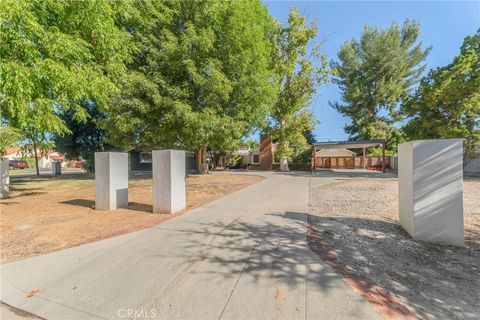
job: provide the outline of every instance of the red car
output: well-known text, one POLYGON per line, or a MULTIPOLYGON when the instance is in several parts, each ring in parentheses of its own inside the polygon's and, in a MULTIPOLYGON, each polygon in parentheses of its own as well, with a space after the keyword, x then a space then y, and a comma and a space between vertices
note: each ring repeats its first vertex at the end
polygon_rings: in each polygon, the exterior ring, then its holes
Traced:
POLYGON ((12 169, 22 169, 29 168, 29 165, 27 161, 25 160, 10 160, 9 163, 9 168, 12 169))

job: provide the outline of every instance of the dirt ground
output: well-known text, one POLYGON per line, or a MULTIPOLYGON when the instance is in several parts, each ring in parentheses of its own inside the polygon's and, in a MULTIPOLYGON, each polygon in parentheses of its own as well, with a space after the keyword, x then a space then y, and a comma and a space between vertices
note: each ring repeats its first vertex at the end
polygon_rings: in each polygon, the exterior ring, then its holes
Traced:
POLYGON ((337 259, 344 265, 352 269, 361 276, 366 276, 398 297, 401 302, 414 311, 423 319, 480 319, 480 301, 479 297, 480 277, 480 179, 465 179, 464 184, 465 247, 437 245, 413 240, 398 224, 398 182, 396 178, 355 178, 341 177, 332 179, 325 185, 321 185, 320 179, 311 179, 310 202, 310 224, 318 230, 337 253, 337 259))
MULTIPOLYGON (((129 178, 129 207, 110 211, 94 211, 95 187, 93 175, 85 174, 69 174, 56 177, 47 176, 16 178, 11 178, 11 197, 0 201, 1 214, 0 219, 1 263, 49 252, 144 228, 159 223, 183 213, 183 212, 171 215, 152 213, 152 184, 151 177, 139 175, 129 178)), ((189 175, 186 180, 186 190, 187 210, 218 198, 224 195, 259 181, 262 177, 251 175, 240 175, 224 173, 204 175, 189 175)))

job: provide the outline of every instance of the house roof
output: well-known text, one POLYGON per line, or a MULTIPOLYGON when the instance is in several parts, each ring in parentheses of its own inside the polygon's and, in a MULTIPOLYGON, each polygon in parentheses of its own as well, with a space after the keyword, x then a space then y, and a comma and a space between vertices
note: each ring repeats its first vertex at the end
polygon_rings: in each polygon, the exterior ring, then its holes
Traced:
POLYGON ((317 149, 346 149, 367 148, 379 146, 383 144, 385 144, 385 140, 368 140, 364 141, 338 141, 318 142, 314 143, 314 147, 317 149))
POLYGON ((5 156, 12 155, 10 154, 15 154, 21 150, 21 148, 19 147, 15 147, 11 148, 7 148, 6 151, 5 156))
POLYGON ((240 149, 238 150, 234 153, 240 156, 246 156, 250 155, 251 151, 248 149, 240 149))
POLYGON ((349 150, 345 149, 322 149, 316 152, 316 157, 350 157, 355 155, 355 153, 349 150))
POLYGON ((65 160, 65 157, 63 156, 58 155, 58 156, 53 155, 49 155, 49 159, 50 158, 57 161, 64 160, 65 160))

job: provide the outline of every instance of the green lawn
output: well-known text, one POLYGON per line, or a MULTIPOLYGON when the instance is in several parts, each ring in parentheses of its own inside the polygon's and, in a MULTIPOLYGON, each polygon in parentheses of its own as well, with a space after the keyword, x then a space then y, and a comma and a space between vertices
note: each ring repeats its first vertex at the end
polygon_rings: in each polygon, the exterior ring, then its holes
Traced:
POLYGON ((21 174, 27 174, 31 172, 28 170, 22 169, 24 170, 20 169, 10 169, 9 172, 10 175, 21 174))

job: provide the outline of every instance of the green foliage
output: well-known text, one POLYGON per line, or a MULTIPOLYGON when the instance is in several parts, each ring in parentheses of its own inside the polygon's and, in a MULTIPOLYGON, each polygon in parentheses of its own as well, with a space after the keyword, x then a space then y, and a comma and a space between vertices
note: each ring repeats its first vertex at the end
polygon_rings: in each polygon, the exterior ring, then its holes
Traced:
POLYGON ((94 102, 93 101, 86 103, 82 103, 83 107, 88 114, 88 119, 83 122, 76 120, 74 112, 70 110, 63 111, 59 115, 67 127, 71 134, 67 135, 54 135, 53 138, 56 146, 56 150, 65 155, 66 159, 71 160, 84 159, 84 169, 90 172, 94 172, 94 153, 98 151, 103 151, 113 147, 105 142, 105 130, 97 126, 97 122, 101 119, 106 118, 106 114, 100 111, 94 102))
MULTIPOLYGON (((372 148, 368 149, 368 155, 371 156, 381 156, 383 155, 383 151, 382 148, 378 147, 374 147, 376 148, 372 148)), ((398 152, 397 151, 392 149, 390 150, 385 150, 385 154, 386 156, 390 156, 398 152)))
POLYGON ((35 158, 33 157, 22 157, 22 159, 27 161, 29 166, 29 168, 34 168, 36 164, 35 158))
POLYGON ((21 133, 16 129, 9 126, 2 126, 4 125, 0 126, 0 157, 6 154, 6 149, 15 145, 20 141, 21 137, 21 133))
POLYGON ((116 12, 121 12, 122 2, 117 3, 105 0, 91 1, 69 1, 41 0, 23 1, 5 0, 0 3, 1 20, 0 35, 1 42, 0 53, 0 79, 1 77, 0 96, 1 116, 8 124, 21 130, 27 141, 27 148, 46 150, 54 146, 49 136, 54 133, 60 135, 68 133, 68 129, 56 113, 60 110, 71 110, 77 120, 82 121, 89 117, 79 103, 93 98, 100 107, 105 107, 117 91, 115 81, 125 73, 124 62, 128 59, 130 51, 128 43, 130 37, 127 32, 118 28, 116 24, 116 12))
POLYGON ((241 143, 251 149, 259 147, 259 143, 258 139, 250 138, 246 139, 241 143))
POLYGON ((344 43, 338 54, 338 60, 331 63, 335 76, 333 82, 339 85, 342 95, 342 103, 336 102, 331 105, 343 115, 349 117, 353 121, 344 128, 352 139, 368 140, 373 139, 386 139, 388 148, 393 150, 402 139, 401 131, 393 125, 402 118, 400 111, 400 103, 406 99, 411 92, 412 88, 418 81, 425 68, 424 61, 431 49, 423 49, 421 43, 417 43, 419 32, 419 25, 414 21, 406 20, 401 28, 394 22, 386 31, 366 26, 359 41, 353 39, 344 43))
POLYGON ((296 149, 294 144, 294 155, 292 161, 293 163, 298 164, 304 164, 311 163, 312 157, 312 146, 316 141, 317 143, 315 136, 311 130, 306 130, 302 133, 305 138, 306 144, 296 144, 297 148, 296 149))
POLYGON ((297 150, 303 150, 307 143, 304 135, 305 131, 312 130, 317 121, 314 116, 312 111, 308 109, 312 97, 316 91, 316 85, 326 80, 327 73, 326 68, 327 64, 325 56, 320 54, 318 45, 308 51, 309 43, 317 36, 317 30, 314 23, 307 25, 305 17, 299 14, 295 8, 290 11, 288 25, 282 26, 278 24, 274 36, 275 48, 274 57, 276 80, 279 90, 276 102, 272 110, 269 130, 276 141, 276 155, 281 159, 286 159, 296 155, 297 150))
POLYGON ((314 134, 311 129, 308 129, 303 132, 303 136, 304 136, 308 145, 312 145, 316 143, 317 141, 317 140, 314 134))
POLYGON ((211 150, 232 150, 238 146, 242 137, 250 133, 256 127, 262 125, 269 110, 274 92, 270 67, 271 44, 269 40, 272 22, 265 7, 258 0, 240 1, 139 1, 135 2, 136 12, 124 22, 127 29, 132 32, 137 51, 129 67, 128 77, 123 84, 122 97, 108 109, 110 115, 104 125, 109 128, 109 141, 116 145, 127 146, 134 145, 180 147, 197 150, 206 145, 211 150))
POLYGON ((408 137, 412 139, 457 138, 465 138, 465 152, 467 157, 473 157, 475 150, 480 144, 480 30, 473 35, 466 37, 460 50, 460 54, 454 58, 452 63, 448 65, 429 72, 428 76, 423 78, 419 87, 414 96, 403 105, 404 112, 410 117, 409 122, 405 125, 404 130, 408 137))
POLYGON ((236 154, 233 154, 229 156, 228 160, 228 164, 230 167, 234 167, 238 165, 240 162, 242 158, 241 156, 236 154))

